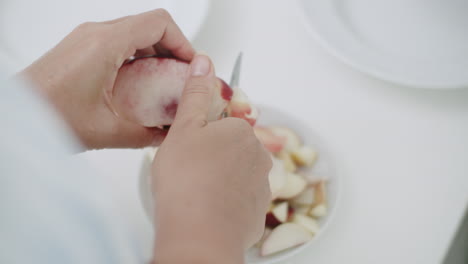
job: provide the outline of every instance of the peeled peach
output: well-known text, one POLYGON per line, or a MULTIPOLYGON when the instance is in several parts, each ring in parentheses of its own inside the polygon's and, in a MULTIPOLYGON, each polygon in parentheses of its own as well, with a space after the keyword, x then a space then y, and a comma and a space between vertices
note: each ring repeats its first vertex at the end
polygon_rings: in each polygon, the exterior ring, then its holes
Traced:
MULTIPOLYGON (((170 58, 145 57, 133 61, 122 66, 118 73, 112 92, 107 94, 111 106, 116 114, 128 120, 142 125, 148 127, 153 127, 169 125, 173 122, 186 81, 189 64, 186 62, 170 58)), ((250 123, 254 123, 252 111, 253 107, 248 107, 242 92, 239 90, 233 91, 225 82, 220 79, 212 99, 209 114, 209 121, 218 120, 228 107, 230 113, 235 113, 234 117, 238 117, 246 119, 250 123), (238 100, 234 98, 242 98, 238 100)))

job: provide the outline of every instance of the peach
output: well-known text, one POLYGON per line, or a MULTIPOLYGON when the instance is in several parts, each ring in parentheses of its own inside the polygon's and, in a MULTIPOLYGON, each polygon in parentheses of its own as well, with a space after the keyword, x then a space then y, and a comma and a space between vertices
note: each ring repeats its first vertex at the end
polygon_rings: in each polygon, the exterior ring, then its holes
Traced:
MULTIPOLYGON (((119 71, 111 94, 107 94, 110 100, 111 106, 116 114, 128 120, 142 125, 148 127, 160 127, 166 125, 171 125, 176 114, 179 101, 185 86, 189 64, 186 62, 170 58, 146 57, 144 58, 136 59, 122 66, 119 71)), ((240 89, 233 90, 223 81, 219 79, 218 85, 213 96, 208 117, 209 121, 220 119, 230 103, 229 112, 234 114, 230 116, 243 118, 252 124, 256 118, 252 110, 254 108, 249 105, 240 89), (243 98, 239 100, 235 98, 243 98)))

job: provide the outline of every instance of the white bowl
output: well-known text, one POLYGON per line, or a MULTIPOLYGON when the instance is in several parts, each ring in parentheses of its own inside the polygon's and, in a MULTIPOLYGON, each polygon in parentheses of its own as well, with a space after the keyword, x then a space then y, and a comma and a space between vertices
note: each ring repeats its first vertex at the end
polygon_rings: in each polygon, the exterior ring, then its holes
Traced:
MULTIPOLYGON (((316 164, 310 171, 311 174, 328 180, 327 188, 328 210, 328 214, 319 220, 320 230, 311 241, 302 245, 271 256, 265 257, 260 256, 258 248, 253 248, 248 251, 246 255, 247 263, 254 264, 271 264, 283 261, 297 254, 306 248, 311 246, 319 240, 324 234, 335 213, 339 199, 340 189, 340 177, 336 174, 333 166, 333 162, 324 144, 313 130, 308 127, 305 123, 271 107, 265 106, 260 106, 260 117, 258 121, 258 125, 278 125, 288 127, 297 132, 303 140, 305 144, 316 148, 319 153, 319 158, 316 164)), ((149 218, 152 219, 153 210, 150 186, 150 172, 151 164, 155 151, 150 149, 146 154, 143 160, 140 175, 140 190, 142 203, 149 218)))

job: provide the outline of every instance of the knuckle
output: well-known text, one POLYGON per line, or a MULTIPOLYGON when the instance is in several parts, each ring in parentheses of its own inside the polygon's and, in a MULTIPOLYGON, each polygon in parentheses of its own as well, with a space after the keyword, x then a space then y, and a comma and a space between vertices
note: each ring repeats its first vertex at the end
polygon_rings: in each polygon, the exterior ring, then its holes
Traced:
POLYGON ((183 126, 188 127, 202 127, 206 125, 207 123, 207 121, 205 117, 201 114, 198 115, 194 114, 188 118, 183 122, 183 126))
POLYGON ((95 22, 86 22, 82 24, 81 24, 77 27, 76 27, 74 31, 75 33, 80 35, 83 40, 84 38, 89 45, 89 46, 94 47, 103 47, 100 45, 104 45, 107 44, 102 42, 105 42, 109 37, 109 33, 105 26, 99 23, 95 22))
POLYGON ((163 8, 158 8, 160 9, 156 9, 155 11, 157 15, 166 20, 172 20, 172 16, 171 15, 167 10, 163 8))
POLYGON ((208 95, 209 93, 209 89, 207 84, 200 82, 192 82, 186 87, 186 91, 185 91, 188 95, 197 94, 204 94, 208 95))
POLYGON ((229 122, 230 125, 234 127, 243 134, 245 135, 246 134, 252 133, 252 135, 254 135, 253 130, 250 124, 245 120, 240 118, 232 117, 227 117, 229 118, 225 118, 226 122, 229 122))
POLYGON ((94 22, 85 22, 79 25, 75 28, 75 31, 83 32, 87 32, 91 31, 96 27, 98 23, 94 22))

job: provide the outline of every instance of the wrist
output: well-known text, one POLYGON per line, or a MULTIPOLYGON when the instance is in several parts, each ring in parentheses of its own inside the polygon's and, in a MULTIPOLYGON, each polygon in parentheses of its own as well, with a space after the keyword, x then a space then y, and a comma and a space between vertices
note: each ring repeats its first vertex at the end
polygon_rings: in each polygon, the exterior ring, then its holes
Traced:
POLYGON ((156 232, 154 264, 164 264, 168 263, 175 264, 183 263, 206 264, 216 263, 239 264, 244 264, 244 244, 238 232, 227 226, 226 222, 220 222, 208 214, 203 217, 197 217, 198 213, 185 212, 183 216, 159 218, 159 222, 156 226, 156 232))

